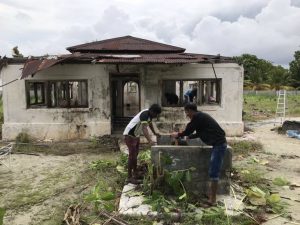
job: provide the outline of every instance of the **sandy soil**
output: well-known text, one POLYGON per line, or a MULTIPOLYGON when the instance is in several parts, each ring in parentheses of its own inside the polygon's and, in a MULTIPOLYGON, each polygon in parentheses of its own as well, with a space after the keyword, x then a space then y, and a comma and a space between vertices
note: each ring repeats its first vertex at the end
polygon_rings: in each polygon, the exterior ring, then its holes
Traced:
MULTIPOLYGON (((263 145, 266 154, 257 155, 259 158, 268 160, 269 164, 266 165, 267 169, 266 178, 273 180, 276 177, 281 177, 285 178, 292 183, 300 185, 300 140, 288 137, 284 135, 276 134, 278 133, 270 130, 275 127, 273 121, 265 121, 261 123, 256 123, 254 127, 254 133, 250 133, 249 136, 252 136, 255 140, 260 141, 263 145)), ((293 200, 285 200, 289 205, 289 211, 291 214, 293 221, 300 225, 300 187, 291 190, 287 187, 278 187, 277 190, 282 197, 286 197, 293 200)), ((291 224, 289 220, 280 217, 270 220, 264 224, 268 225, 274 225, 291 224)), ((292 120, 300 121, 300 118, 292 118, 292 120)))
POLYGON ((90 162, 104 157, 92 154, 79 154, 66 156, 40 155, 38 156, 34 155, 12 154, 12 160, 10 170, 2 165, 0 167, 0 206, 7 209, 4 220, 4 225, 16 225, 49 224, 50 225, 61 224, 57 221, 62 221, 64 212, 67 206, 81 196, 83 191, 89 186, 88 184, 94 177, 88 177, 87 169, 90 162))

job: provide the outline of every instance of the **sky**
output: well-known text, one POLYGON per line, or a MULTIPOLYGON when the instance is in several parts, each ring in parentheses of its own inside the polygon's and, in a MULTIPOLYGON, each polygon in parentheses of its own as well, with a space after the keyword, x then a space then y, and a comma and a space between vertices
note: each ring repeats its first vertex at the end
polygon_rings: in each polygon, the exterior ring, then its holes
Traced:
POLYGON ((247 53, 256 55, 273 63, 287 67, 290 61, 292 61, 294 52, 300 49, 300 0, 85 0, 0 0, 0 56, 11 56, 12 48, 17 45, 19 50, 25 57, 31 55, 36 56, 48 54, 64 54, 69 52, 65 48, 75 45, 110 38, 128 35, 147 39, 186 48, 186 52, 206 54, 220 54, 226 56, 236 56, 247 53))

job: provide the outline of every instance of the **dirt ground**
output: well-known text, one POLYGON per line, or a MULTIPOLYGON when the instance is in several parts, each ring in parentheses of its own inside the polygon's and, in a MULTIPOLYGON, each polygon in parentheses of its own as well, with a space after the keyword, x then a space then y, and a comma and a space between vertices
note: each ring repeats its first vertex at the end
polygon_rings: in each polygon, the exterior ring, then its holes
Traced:
POLYGON ((91 161, 101 159, 110 159, 114 157, 114 153, 96 154, 86 153, 65 156, 39 155, 12 154, 12 158, 10 170, 2 165, 0 167, 0 207, 7 208, 4 220, 4 225, 52 225, 61 224, 66 208, 72 203, 80 200, 85 190, 94 185, 96 179, 89 171, 88 166, 91 161))
MULTIPOLYGON (((88 171, 89 162, 100 159, 110 159, 116 157, 117 153, 109 152, 111 153, 97 154, 91 153, 75 154, 64 156, 42 155, 13 154, 10 170, 0 164, 0 207, 4 207, 7 209, 4 220, 4 225, 54 225, 59 224, 62 220, 64 212, 68 205, 81 198, 84 192, 87 188, 92 186, 95 179, 88 171)), ((290 138, 286 136, 278 134, 270 129, 275 128, 272 121, 265 121, 249 125, 255 131, 246 134, 246 138, 260 141, 263 145, 265 152, 255 155, 256 158, 266 160, 270 163, 264 166, 266 171, 265 177, 271 180, 276 177, 284 177, 292 183, 300 184, 300 140, 290 138)), ((294 222, 300 223, 300 188, 295 188, 291 190, 287 187, 278 187, 277 190, 282 197, 293 199, 291 200, 284 199, 289 205, 289 211, 294 222)), ((279 217, 266 221, 265 225, 276 225, 289 224, 290 221, 284 218, 279 217)), ((300 121, 300 117, 295 119, 300 121)))
MULTIPOLYGON (((259 159, 266 159, 269 163, 265 165, 267 173, 265 175, 266 178, 272 180, 277 177, 281 177, 285 178, 292 183, 300 185, 300 140, 277 134, 277 132, 270 130, 275 127, 273 121, 265 121, 259 123, 259 122, 252 125, 253 133, 251 131, 247 136, 255 140, 260 141, 263 145, 265 153, 261 154, 261 153, 256 156, 259 159)), ((293 199, 292 200, 284 199, 289 205, 288 211, 290 212, 293 220, 296 224, 300 224, 300 188, 294 188, 294 190, 290 190, 287 186, 283 187, 277 187, 277 191, 278 191, 281 197, 293 199)), ((267 225, 272 225, 293 224, 290 221, 281 217, 277 217, 267 222, 263 224, 267 225)), ((300 118, 290 118, 293 120, 300 121, 300 118)))

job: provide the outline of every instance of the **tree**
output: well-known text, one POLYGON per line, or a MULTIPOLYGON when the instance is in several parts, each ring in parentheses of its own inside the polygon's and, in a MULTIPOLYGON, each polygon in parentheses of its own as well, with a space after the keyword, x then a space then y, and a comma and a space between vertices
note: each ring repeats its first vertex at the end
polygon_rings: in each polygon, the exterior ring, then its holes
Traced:
POLYGON ((280 89, 280 86, 289 85, 290 85, 291 81, 290 74, 287 69, 286 69, 281 66, 273 66, 273 67, 269 74, 268 80, 268 84, 272 85, 271 86, 271 88, 278 90, 280 89))
POLYGON ((292 81, 293 79, 293 83, 292 85, 296 88, 300 88, 300 51, 295 51, 294 56, 294 60, 290 62, 289 67, 290 65, 290 70, 292 81))
POLYGON ((235 58, 236 61, 244 66, 244 78, 245 80, 249 80, 255 85, 267 82, 269 75, 269 74, 273 67, 272 63, 266 60, 257 58, 257 56, 249 54, 243 54, 243 55, 236 57, 235 58))
POLYGON ((12 50, 12 56, 15 58, 22 58, 23 56, 24 55, 20 53, 18 49, 18 46, 15 46, 12 50))

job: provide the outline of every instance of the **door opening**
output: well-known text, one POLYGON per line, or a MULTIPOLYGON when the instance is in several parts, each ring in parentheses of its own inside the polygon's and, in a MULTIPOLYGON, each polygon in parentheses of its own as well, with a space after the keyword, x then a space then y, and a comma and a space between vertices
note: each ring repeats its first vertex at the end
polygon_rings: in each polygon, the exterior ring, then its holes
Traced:
POLYGON ((121 133, 133 116, 134 117, 140 110, 140 84, 138 75, 126 74, 119 74, 115 75, 111 75, 111 100, 112 106, 111 104, 112 122, 112 133, 121 133))

